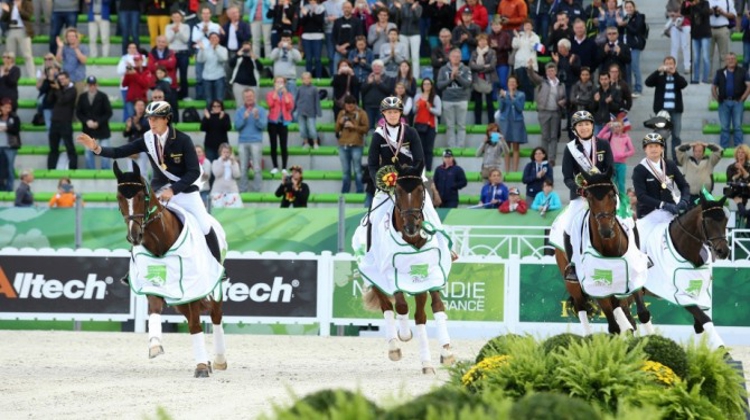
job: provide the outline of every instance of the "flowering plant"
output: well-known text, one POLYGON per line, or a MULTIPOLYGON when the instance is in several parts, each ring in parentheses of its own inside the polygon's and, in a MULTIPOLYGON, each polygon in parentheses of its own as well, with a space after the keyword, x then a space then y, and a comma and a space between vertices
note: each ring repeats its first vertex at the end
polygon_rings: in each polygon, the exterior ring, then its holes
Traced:
POLYGON ((395 189, 396 184, 398 177, 395 166, 391 165, 386 165, 379 169, 376 175, 376 184, 377 188, 387 193, 392 193, 395 189))

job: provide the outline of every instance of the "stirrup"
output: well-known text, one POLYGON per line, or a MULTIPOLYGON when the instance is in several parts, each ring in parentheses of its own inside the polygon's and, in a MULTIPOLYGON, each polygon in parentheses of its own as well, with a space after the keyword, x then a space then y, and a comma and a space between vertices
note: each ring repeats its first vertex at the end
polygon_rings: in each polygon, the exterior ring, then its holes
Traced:
POLYGON ((119 279, 120 283, 121 283, 126 286, 129 286, 129 273, 126 273, 119 279))
POLYGON ((575 270, 575 266, 573 264, 569 264, 565 269, 565 276, 564 276, 566 281, 577 282, 579 281, 575 270))

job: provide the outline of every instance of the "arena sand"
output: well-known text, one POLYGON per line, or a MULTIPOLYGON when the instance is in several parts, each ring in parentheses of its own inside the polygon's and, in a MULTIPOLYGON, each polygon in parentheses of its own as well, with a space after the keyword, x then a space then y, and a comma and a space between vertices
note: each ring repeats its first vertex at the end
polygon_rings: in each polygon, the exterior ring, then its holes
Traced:
MULTIPOLYGON (((132 419, 157 418, 157 407, 162 407, 175 419, 250 419, 271 411, 274 404, 288 404, 293 394, 302 395, 321 389, 340 388, 359 390, 380 404, 392 405, 438 386, 449 377, 442 368, 433 377, 421 374, 416 339, 403 344, 404 358, 398 362, 387 360, 385 341, 378 338, 342 337, 229 335, 227 341, 229 367, 227 371, 216 372, 208 379, 194 379, 191 343, 188 334, 164 334, 165 354, 150 361, 147 356, 147 338, 145 334, 122 333, 21 331, 0 331, 0 353, 3 361, 2 378, 0 382, 0 416, 3 420, 18 419, 132 419)), ((454 350, 459 359, 474 358, 485 340, 454 340, 454 350)), ((732 348, 732 355, 744 363, 746 377, 750 377, 750 347, 732 348)), ((433 358, 437 364, 437 343, 432 341, 433 358)), ((210 355, 212 351, 210 334, 207 340, 210 355)))

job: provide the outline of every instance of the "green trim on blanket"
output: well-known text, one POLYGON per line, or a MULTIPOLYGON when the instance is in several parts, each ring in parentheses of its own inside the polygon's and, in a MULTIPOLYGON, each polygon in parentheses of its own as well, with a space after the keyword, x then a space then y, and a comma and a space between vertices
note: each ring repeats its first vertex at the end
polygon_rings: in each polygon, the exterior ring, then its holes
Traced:
MULTIPOLYGON (((606 257, 601 255, 600 252, 591 246, 588 246, 586 251, 583 252, 583 255, 591 255, 598 259, 613 260, 620 260, 624 261, 626 268, 626 273, 628 273, 628 277, 625 281, 625 288, 627 289, 629 281, 630 266, 625 256, 613 257, 606 257)), ((622 293, 613 293, 609 295, 603 296, 594 295, 589 293, 585 291, 584 282, 586 278, 584 273, 584 277, 579 280, 580 284, 584 292, 591 297, 598 299, 602 299, 617 295, 623 295, 627 296, 631 295, 642 288, 639 288, 629 293, 626 291, 622 293)))
MULTIPOLYGON (((708 270, 708 267, 703 266, 696 268, 691 269, 685 268, 678 268, 673 272, 672 281, 675 290, 675 294, 673 296, 675 304, 683 307, 694 306, 698 306, 702 311, 706 311, 711 309, 711 307, 701 306, 694 304, 683 305, 679 303, 680 299, 677 298, 677 295, 680 291, 676 284, 678 273, 680 271, 689 271, 708 270)), ((709 280, 709 285, 706 290, 710 301, 712 301, 712 296, 711 287, 712 280, 709 280)), ((698 301, 700 296, 692 298, 696 301, 698 301)))
POLYGON ((453 242, 451 237, 446 233, 444 229, 436 229, 432 223, 426 220, 422 221, 423 227, 421 228, 431 235, 438 233, 442 234, 448 241, 448 248, 452 250, 453 246, 453 242))

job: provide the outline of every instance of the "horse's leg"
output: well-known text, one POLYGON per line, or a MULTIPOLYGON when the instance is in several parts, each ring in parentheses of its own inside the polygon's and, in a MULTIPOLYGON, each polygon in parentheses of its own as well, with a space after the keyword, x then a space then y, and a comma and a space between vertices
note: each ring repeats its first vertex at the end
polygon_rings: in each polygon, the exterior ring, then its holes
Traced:
POLYGON ((162 297, 147 295, 149 317, 148 322, 149 348, 149 358, 154 358, 165 353, 161 342, 162 336, 162 331, 161 314, 165 303, 162 297))
POLYGON ((444 305, 441 299, 439 291, 430 291, 432 312, 436 322, 438 343, 441 347, 440 352, 440 363, 444 365, 451 365, 455 363, 455 357, 451 351, 450 340, 447 327, 447 315, 445 311, 444 305))
POLYGON ((209 359, 206 348, 203 330, 200 319, 200 315, 202 307, 202 302, 198 300, 185 305, 186 315, 188 322, 189 331, 191 336, 196 366, 194 377, 199 378, 204 378, 209 377, 210 367, 209 359))
POLYGON ((645 331, 645 335, 651 335, 655 333, 655 331, 651 320, 651 316, 650 312, 645 304, 644 295, 646 289, 641 289, 632 295, 636 303, 637 313, 640 323, 643 327, 645 331))
POLYGON ((223 315, 221 307, 222 305, 222 301, 216 301, 212 299, 208 301, 211 306, 210 314, 213 326, 214 363, 213 364, 213 368, 217 370, 226 370, 227 368, 226 350, 222 320, 223 315))
POLYGON ((613 296, 612 295, 609 299, 611 306, 613 315, 616 322, 622 335, 628 332, 633 332, 634 328, 630 320, 633 318, 627 315, 623 309, 623 305, 621 305, 620 300, 613 296))
POLYGON ((604 313, 608 323, 608 332, 613 335, 620 334, 621 331, 619 326, 614 315, 614 310, 611 302, 609 298, 605 298, 597 300, 598 305, 604 313))
POLYGON ((416 306, 415 315, 416 331, 418 339, 421 363, 422 363, 422 374, 435 374, 435 370, 431 361, 431 356, 429 348, 429 342, 426 330, 426 314, 425 307, 427 298, 427 294, 423 292, 416 295, 415 298, 416 306))
POLYGON ((589 335, 593 332, 588 318, 588 312, 586 306, 586 299, 583 294, 579 281, 564 280, 566 268, 568 264, 568 259, 564 252, 556 248, 555 251, 555 258, 560 272, 563 277, 566 289, 573 301, 573 305, 577 313, 580 322, 582 326, 584 335, 589 335))
POLYGON ((384 328, 385 338, 389 346, 388 353, 389 360, 397 361, 402 358, 401 350, 398 344, 394 314, 393 305, 390 299, 378 289, 373 286, 367 294, 372 294, 376 297, 383 314, 385 322, 384 328))
POLYGON ((399 292, 394 295, 395 300, 396 318, 398 322, 398 339, 404 342, 410 341, 413 337, 413 335, 409 325, 409 312, 408 305, 402 292, 399 292))
POLYGON ((702 310, 697 306, 687 306, 684 308, 694 316, 694 328, 697 336, 700 337, 705 333, 706 334, 709 346, 713 349, 717 349, 726 346, 716 330, 711 318, 702 310))

